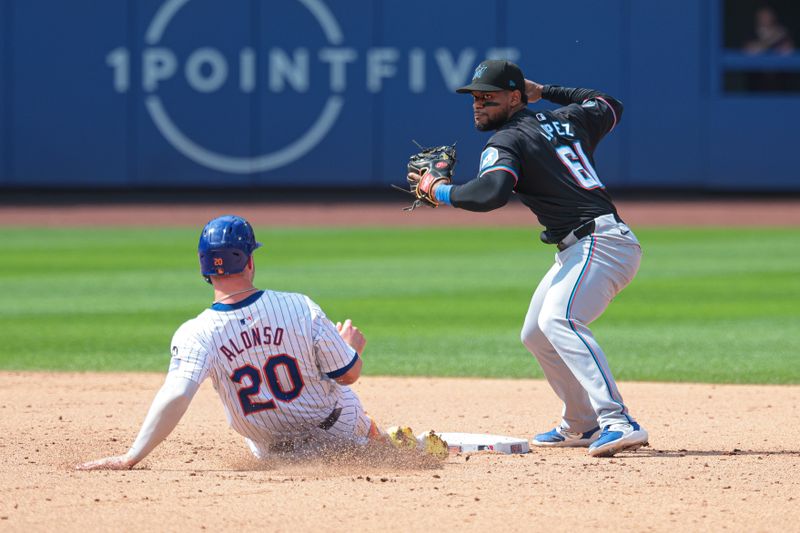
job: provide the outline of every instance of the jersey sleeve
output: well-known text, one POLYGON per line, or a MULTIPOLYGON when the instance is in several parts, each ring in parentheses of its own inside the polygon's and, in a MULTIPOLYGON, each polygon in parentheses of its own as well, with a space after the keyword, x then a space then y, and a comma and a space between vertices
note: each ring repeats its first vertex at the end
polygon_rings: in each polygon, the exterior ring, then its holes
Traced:
POLYGON ((621 119, 624 107, 620 101, 608 95, 594 89, 561 87, 557 85, 544 85, 542 93, 542 97, 546 100, 566 106, 558 109, 555 113, 564 115, 567 119, 575 122, 588 132, 590 142, 595 147, 603 137, 614 129, 621 119))
POLYGON ((521 164, 512 143, 495 135, 485 148, 481 154, 479 167, 478 178, 493 172, 499 172, 506 173, 513 177, 515 186, 519 180, 521 164))
POLYGON ((211 361, 208 349, 198 338, 195 321, 191 320, 182 325, 174 334, 171 344, 171 358, 168 375, 172 378, 184 378, 199 384, 207 377, 210 371, 211 361))
POLYGON ((610 97, 597 95, 586 100, 579 104, 571 104, 556 111, 566 116, 569 121, 577 123, 586 131, 593 146, 597 145, 605 135, 609 133, 616 127, 621 113, 609 101, 610 97))
POLYGON ((340 336, 335 326, 316 303, 307 298, 307 302, 311 313, 312 333, 314 354, 321 371, 329 377, 334 379, 343 375, 355 365, 359 356, 340 336))
POLYGON ((471 211, 482 212, 490 211, 501 207, 507 203, 519 179, 521 165, 513 149, 500 142, 492 142, 497 138, 496 134, 486 146, 481 155, 478 174, 476 178, 462 185, 455 185, 450 192, 450 204, 455 207, 471 211))

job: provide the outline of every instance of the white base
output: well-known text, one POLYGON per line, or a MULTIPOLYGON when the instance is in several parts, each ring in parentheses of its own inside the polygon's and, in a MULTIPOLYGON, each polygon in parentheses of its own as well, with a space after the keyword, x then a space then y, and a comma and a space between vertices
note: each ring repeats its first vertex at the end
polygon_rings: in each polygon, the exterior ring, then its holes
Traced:
MULTIPOLYGON (((449 453, 455 453, 479 451, 493 451, 508 454, 518 454, 530 452, 530 446, 527 439, 521 439, 513 437, 487 434, 463 433, 455 432, 443 433, 437 432, 435 433, 448 443, 449 453)), ((420 438, 425 435, 424 433, 419 435, 420 438)))

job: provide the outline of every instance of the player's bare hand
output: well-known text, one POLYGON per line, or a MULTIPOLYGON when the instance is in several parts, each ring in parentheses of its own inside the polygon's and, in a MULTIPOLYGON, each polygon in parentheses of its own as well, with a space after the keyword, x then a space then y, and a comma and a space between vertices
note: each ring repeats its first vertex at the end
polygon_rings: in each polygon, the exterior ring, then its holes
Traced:
POLYGON ((127 456, 123 455, 119 456, 108 457, 80 464, 76 465, 75 469, 87 471, 90 470, 129 470, 135 465, 127 456))
POLYGON ((346 319, 344 323, 338 322, 337 321, 336 328, 343 340, 355 350, 358 354, 362 354, 367 342, 364 336, 358 328, 352 324, 351 319, 346 319))
POLYGON ((413 183, 417 183, 422 179, 422 175, 413 172, 409 172, 407 175, 407 180, 409 184, 413 183))
POLYGON ((543 85, 526 79, 525 82, 525 91, 528 99, 528 103, 534 103, 542 98, 543 85))

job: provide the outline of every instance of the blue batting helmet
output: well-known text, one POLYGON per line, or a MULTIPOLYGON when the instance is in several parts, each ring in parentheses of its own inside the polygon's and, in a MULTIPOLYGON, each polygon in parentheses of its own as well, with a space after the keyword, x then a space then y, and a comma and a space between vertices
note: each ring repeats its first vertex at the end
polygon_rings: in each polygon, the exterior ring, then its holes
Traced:
POLYGON ((262 245, 255 240, 253 229, 245 219, 232 215, 224 215, 209 221, 203 229, 199 240, 198 251, 201 273, 210 284, 209 275, 223 275, 239 273, 243 271, 253 251, 262 245))

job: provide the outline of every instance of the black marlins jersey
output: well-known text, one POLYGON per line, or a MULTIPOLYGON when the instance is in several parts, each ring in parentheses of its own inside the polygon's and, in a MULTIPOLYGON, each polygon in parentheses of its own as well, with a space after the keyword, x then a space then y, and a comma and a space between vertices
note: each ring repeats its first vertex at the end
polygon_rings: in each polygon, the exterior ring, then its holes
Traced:
POLYGON ((491 137, 481 155, 479 177, 498 170, 512 174, 516 182, 514 190, 523 203, 530 208, 555 240, 561 240, 573 229, 585 222, 602 215, 617 212, 614 205, 595 169, 593 154, 600 140, 617 125, 617 113, 608 100, 612 100, 621 112, 621 105, 609 97, 595 96, 580 103, 573 103, 552 111, 534 111, 526 108, 518 112, 491 137))

